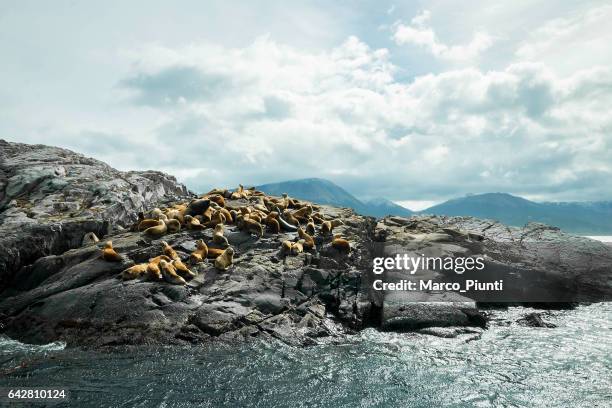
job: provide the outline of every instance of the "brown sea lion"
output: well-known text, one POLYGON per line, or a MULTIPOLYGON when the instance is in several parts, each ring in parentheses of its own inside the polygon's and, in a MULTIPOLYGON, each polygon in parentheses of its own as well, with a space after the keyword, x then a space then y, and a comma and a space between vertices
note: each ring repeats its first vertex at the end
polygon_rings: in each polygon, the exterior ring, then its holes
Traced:
POLYGON ((307 224, 306 227, 306 232, 312 236, 315 234, 315 227, 314 220, 313 222, 311 217, 310 220, 307 224))
POLYGON ((222 254, 215 259, 214 265, 218 270, 225 271, 232 265, 233 261, 233 259, 234 251, 232 247, 228 247, 228 248, 224 250, 222 254))
POLYGON ((344 252, 350 252, 351 249, 349 241, 337 235, 332 241, 332 247, 333 247, 339 251, 344 252))
POLYGON ((268 220, 266 224, 269 232, 276 234, 280 233, 280 225, 277 219, 272 218, 268 220))
POLYGON ((224 252, 224 249, 209 247, 208 249, 207 258, 211 259, 215 259, 219 256, 224 252))
POLYGON ((330 234, 333 228, 332 223, 329 221, 323 221, 321 225, 321 230, 322 234, 326 235, 330 234))
POLYGON ((143 276, 147 273, 147 269, 148 265, 147 263, 141 263, 143 264, 138 264, 124 270, 121 275, 123 280, 132 280, 143 276))
POLYGON ((300 227, 297 231, 298 232, 298 236, 304 241, 303 246, 306 249, 310 249, 314 248, 315 244, 313 237, 308 234, 300 227))
POLYGON ((139 231, 143 231, 151 227, 153 227, 159 225, 159 219, 144 219, 138 224, 137 229, 139 231))
POLYGON ((162 251, 164 255, 173 260, 176 259, 180 259, 176 251, 165 241, 161 241, 162 251))
POLYGON ((190 254, 190 260, 194 263, 198 263, 202 262, 207 258, 208 252, 208 247, 204 241, 200 239, 196 241, 196 250, 190 254))
POLYGON ((219 211, 223 214, 225 218, 225 222, 229 224, 229 223, 233 223, 235 220, 233 217, 233 216, 230 211, 229 211, 225 208, 221 208, 219 211))
POLYGON ((218 205, 222 207, 226 206, 225 205, 225 200, 223 196, 219 194, 215 194, 207 197, 211 202, 215 202, 218 205))
POLYGON ((197 274, 193 272, 179 259, 173 259, 172 264, 179 275, 180 275, 184 278, 188 278, 191 279, 198 275, 197 274))
POLYGON ((216 211, 212 216, 210 221, 205 224, 209 227, 213 227, 213 229, 216 225, 225 223, 226 219, 224 215, 220 211, 216 211))
POLYGON ((153 237, 158 237, 164 235, 167 231, 167 227, 164 221, 160 219, 159 221, 158 219, 158 225, 145 229, 143 233, 148 236, 153 237))
POLYGON ((124 258, 116 252, 113 248, 112 243, 112 241, 107 241, 104 247, 101 252, 101 256, 105 261, 112 262, 121 262, 124 258))
POLYGON ((263 235, 263 229, 262 225, 258 222, 249 218, 244 218, 242 221, 242 229, 250 233, 252 233, 258 236, 258 237, 262 237, 263 235))
POLYGON ((182 277, 178 275, 174 266, 170 263, 164 260, 161 260, 159 265, 163 279, 172 284, 186 285, 186 281, 182 277))
POLYGON ((304 240, 300 239, 299 241, 292 243, 291 249, 291 253, 294 255, 296 255, 302 252, 303 252, 304 246, 304 240))
POLYGON ((291 252, 292 242, 288 240, 286 240, 282 242, 281 248, 281 252, 287 254, 291 252))
POLYGON ((181 226, 180 220, 172 218, 165 221, 164 222, 166 225, 169 233, 173 233, 180 232, 181 226))
POLYGON ((214 229, 213 236, 213 242, 222 246, 225 247, 229 246, 229 243, 227 239, 224 235, 224 228, 223 224, 217 224, 214 229))
POLYGON ((192 216, 188 215, 184 216, 184 221, 188 230, 202 230, 206 229, 206 226, 202 225, 198 219, 192 216))

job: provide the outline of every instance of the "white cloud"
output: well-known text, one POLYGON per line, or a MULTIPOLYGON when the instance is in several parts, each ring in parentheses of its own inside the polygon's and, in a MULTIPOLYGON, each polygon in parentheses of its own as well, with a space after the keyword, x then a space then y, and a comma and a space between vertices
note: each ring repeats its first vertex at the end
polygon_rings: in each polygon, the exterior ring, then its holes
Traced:
POLYGON ((594 7, 581 12, 573 13, 571 17, 555 18, 548 21, 532 32, 527 39, 523 40, 517 47, 515 54, 520 60, 538 61, 546 63, 553 69, 561 73, 571 73, 578 69, 583 69, 598 65, 612 65, 612 54, 609 49, 612 42, 612 31, 609 26, 612 19, 612 5, 603 5, 605 6, 594 7))
POLYGON ((411 44, 424 48, 437 58, 454 61, 467 61, 472 60, 480 56, 480 54, 490 48, 494 41, 494 38, 485 32, 475 32, 470 42, 463 45, 448 45, 440 41, 432 28, 427 25, 432 15, 427 9, 413 18, 410 25, 399 23, 394 26, 393 38, 396 44, 401 45, 411 44))
MULTIPOLYGON (((549 199, 610 199, 612 195, 612 112, 612 55, 599 39, 610 39, 610 30, 600 16, 608 10, 567 14, 562 23, 547 23, 548 16, 557 20, 561 13, 531 13, 528 17, 544 29, 521 42, 525 34, 508 15, 521 16, 529 7, 522 3, 518 8, 504 4, 487 27, 478 11, 461 9, 461 14, 445 13, 440 6, 416 15, 410 23, 394 25, 395 41, 421 46, 439 59, 433 62, 413 57, 410 47, 373 48, 384 39, 363 29, 361 38, 349 35, 358 29, 337 24, 346 34, 341 40, 310 47, 306 32, 263 35, 270 26, 252 21, 247 39, 225 38, 218 22, 213 37, 192 30, 179 40, 163 42, 156 37, 134 35, 134 42, 126 42, 124 33, 132 33, 133 21, 127 18, 118 43, 107 44, 107 25, 98 31, 100 44, 83 34, 82 43, 95 50, 95 61, 57 57, 58 48, 49 48, 53 55, 36 69, 14 65, 22 59, 12 55, 13 73, 1 77, 4 104, 0 104, 0 136, 26 142, 61 145, 100 158, 121 169, 160 169, 176 175, 195 189, 267 182, 304 177, 328 177, 359 196, 380 196, 399 201, 436 201, 471 192, 503 191, 549 199), (495 48, 488 34, 466 41, 452 37, 458 32, 471 36, 456 20, 496 35, 495 48), (58 65, 56 73, 44 71, 49 64, 69 61, 71 69, 58 65), (501 17, 510 20, 502 33, 494 30, 501 17), (526 46, 518 58, 513 52, 526 46), (406 78, 406 72, 423 74, 406 78), (456 24, 443 31, 444 24, 456 24)), ((414 12, 399 4, 393 15, 414 16, 414 12)), ((316 32, 318 17, 303 22, 316 32)), ((209 27, 198 16, 191 27, 209 27)), ((68 48, 68 36, 57 43, 68 48)), ((217 12, 216 17, 233 14, 217 12)))
POLYGON ((157 139, 187 129, 182 137, 192 141, 186 150, 183 143, 168 147, 164 168, 192 166, 225 170, 220 172, 182 173, 192 186, 204 188, 216 184, 255 183, 314 176, 333 178, 358 194, 380 195, 404 202, 412 197, 438 197, 472 192, 501 191, 530 194, 546 192, 550 197, 577 196, 593 197, 612 193, 594 182, 612 176, 610 131, 612 116, 606 109, 612 96, 612 69, 583 70, 563 78, 541 63, 515 63, 502 70, 482 72, 474 67, 421 76, 408 83, 396 79, 397 70, 387 49, 373 49, 355 37, 349 37, 343 44, 326 52, 307 52, 261 37, 246 48, 226 48, 196 43, 184 48, 144 47, 125 54, 141 62, 129 78, 147 77, 147 81, 128 82, 131 93, 153 99, 146 104, 168 115, 152 133, 157 139), (195 81, 183 99, 178 98, 186 84, 161 81, 173 67, 189 67, 195 81), (167 92, 176 98, 168 103, 156 101, 167 92), (208 87, 217 90, 213 98, 207 94, 208 87))

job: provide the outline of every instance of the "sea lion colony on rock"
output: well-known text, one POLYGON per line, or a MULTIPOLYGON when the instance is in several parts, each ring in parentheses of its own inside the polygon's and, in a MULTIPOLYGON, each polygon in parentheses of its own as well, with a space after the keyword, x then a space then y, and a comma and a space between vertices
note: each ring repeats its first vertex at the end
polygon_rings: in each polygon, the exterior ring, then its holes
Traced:
MULTIPOLYGON (((317 206, 291 198, 285 193, 281 198, 268 196, 254 188, 245 189, 241 184, 235 191, 220 189, 214 189, 199 198, 187 203, 178 203, 164 209, 155 208, 147 214, 139 213, 137 221, 129 228, 133 232, 140 232, 148 238, 156 239, 168 234, 176 233, 182 229, 202 231, 209 228, 213 229, 212 243, 225 249, 211 247, 201 239, 195 241, 196 249, 189 255, 189 265, 195 265, 211 259, 218 270, 225 271, 231 267, 235 252, 224 235, 224 224, 234 224, 240 230, 261 238, 264 234, 264 229, 271 234, 279 234, 283 232, 298 232, 294 241, 286 240, 282 242, 278 252, 285 257, 316 249, 316 225, 319 225, 319 236, 329 237, 334 229, 344 223, 339 219, 325 219, 317 206), (246 200, 241 204, 231 204, 228 200, 246 200)), ((157 281, 165 280, 170 283, 184 285, 186 280, 197 276, 181 259, 178 254, 166 241, 161 241, 161 255, 150 259, 147 263, 136 264, 124 270, 121 275, 124 280, 141 278, 157 281)), ((112 248, 112 242, 108 241, 102 251, 101 257, 108 262, 120 262, 125 259, 112 248)), ((336 234, 331 241, 331 246, 341 253, 350 252, 350 242, 336 234)))

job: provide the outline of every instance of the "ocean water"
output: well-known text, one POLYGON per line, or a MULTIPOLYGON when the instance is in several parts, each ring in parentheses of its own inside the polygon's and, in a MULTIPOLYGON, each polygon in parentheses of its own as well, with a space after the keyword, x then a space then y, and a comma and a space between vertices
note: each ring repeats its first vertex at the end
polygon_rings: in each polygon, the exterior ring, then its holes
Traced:
POLYGON ((495 313, 491 327, 476 341, 471 334, 449 339, 419 334, 382 333, 370 328, 340 344, 326 344, 305 348, 295 348, 276 343, 255 343, 238 346, 220 345, 156 348, 145 347, 107 351, 66 350, 61 342, 43 346, 29 346, 4 338, 0 340, 0 387, 35 387, 64 386, 71 391, 70 401, 56 406, 99 407, 442 407, 609 407, 612 403, 612 302, 579 307, 574 310, 552 312, 544 319, 559 326, 552 329, 523 327, 503 322, 512 321, 533 310, 517 308, 495 313))

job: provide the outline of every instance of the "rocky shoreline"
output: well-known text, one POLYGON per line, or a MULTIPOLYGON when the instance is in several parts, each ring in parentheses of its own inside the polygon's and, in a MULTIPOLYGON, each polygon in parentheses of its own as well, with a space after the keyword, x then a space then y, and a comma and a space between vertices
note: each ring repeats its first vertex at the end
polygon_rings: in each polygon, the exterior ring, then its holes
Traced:
MULTIPOLYGON (((568 235, 552 227, 533 223, 521 228, 508 227, 493 221, 464 217, 417 216, 408 218, 388 217, 378 220, 356 214, 352 210, 306 203, 299 206, 314 205, 323 220, 341 220, 334 230, 350 243, 350 252, 341 251, 332 245, 333 235, 322 233, 319 223, 313 236, 315 247, 290 256, 282 250, 283 241, 298 242, 298 233, 291 230, 254 234, 233 222, 225 223, 225 236, 235 252, 233 265, 226 271, 220 271, 211 260, 190 265, 190 255, 196 248, 196 240, 213 241, 213 228, 187 229, 154 237, 130 229, 140 212, 190 203, 196 196, 170 176, 157 172, 119 172, 103 163, 63 149, 45 146, 0 142, 0 308, 1 328, 6 335, 23 342, 40 343, 62 340, 70 346, 96 347, 129 344, 174 344, 245 340, 272 337, 294 345, 312 345, 325 338, 339 338, 367 327, 398 331, 420 330, 424 333, 448 337, 487 326, 486 308, 493 306, 493 298, 476 299, 450 292, 434 293, 432 298, 415 299, 407 293, 374 291, 373 287, 372 258, 400 253, 458 256, 485 256, 487 278, 505 277, 509 282, 510 303, 524 304, 531 300, 561 300, 560 306, 611 299, 612 247, 588 239, 568 235), (139 279, 123 281, 120 274, 129 267, 160 255, 161 241, 166 241, 197 275, 184 286, 139 279), (122 256, 121 262, 106 262, 99 255, 107 239, 122 256), (83 235, 92 232, 102 239, 100 243, 82 246, 83 235)), ((233 196, 229 190, 223 205, 227 210, 258 205, 261 197, 233 196)), ((545 327, 547 323, 537 316, 526 316, 523 324, 545 327)), ((435 281, 453 278, 435 271, 427 271, 435 281)), ((396 271, 387 271, 384 276, 388 282, 402 278, 396 271)))

